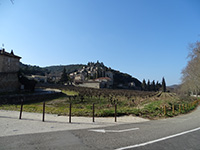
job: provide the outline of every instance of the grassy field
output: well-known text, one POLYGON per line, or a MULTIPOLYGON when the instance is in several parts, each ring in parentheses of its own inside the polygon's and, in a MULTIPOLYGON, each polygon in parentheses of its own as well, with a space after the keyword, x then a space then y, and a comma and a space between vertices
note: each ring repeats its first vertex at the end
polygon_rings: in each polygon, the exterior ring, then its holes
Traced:
MULTIPOLYGON (((117 104, 117 116, 128 115, 132 115, 147 118, 153 119, 165 117, 170 117, 178 115, 182 113, 186 113, 194 109, 197 105, 197 103, 192 103, 197 99, 190 97, 180 97, 173 93, 154 92, 148 93, 140 93, 140 91, 136 91, 137 94, 111 94, 106 96, 102 94, 96 95, 81 94, 80 92, 71 90, 63 90, 62 92, 66 94, 66 95, 56 99, 51 100, 46 102, 45 112, 50 114, 67 115, 69 114, 69 103, 73 104, 72 105, 72 116, 92 116, 92 105, 95 104, 95 116, 99 117, 114 116, 115 104, 117 104), (163 112, 166 107, 166 114, 163 112), (173 104, 174 106, 174 113, 173 110, 173 104), (179 110, 181 105, 181 111, 179 110)), ((42 113, 43 109, 43 102, 24 104, 23 111, 31 112, 35 112, 42 113)), ((13 110, 20 111, 20 105, 0 105, 0 109, 9 110, 13 110)), ((126 92, 124 90, 122 93, 126 92)))

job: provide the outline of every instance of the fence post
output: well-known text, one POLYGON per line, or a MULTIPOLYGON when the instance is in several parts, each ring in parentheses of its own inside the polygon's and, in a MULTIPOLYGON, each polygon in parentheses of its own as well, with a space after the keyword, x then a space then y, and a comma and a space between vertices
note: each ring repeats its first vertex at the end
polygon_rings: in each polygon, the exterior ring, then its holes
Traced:
POLYGON ((174 104, 173 106, 172 104, 172 113, 175 114, 174 104))
POLYGON ((23 118, 22 117, 23 105, 23 98, 21 101, 21 106, 19 119, 23 118))
POLYGON ((117 104, 115 104, 115 122, 117 122, 117 104))
POLYGON ((93 122, 95 122, 94 116, 95 114, 95 104, 93 102, 93 122))
POLYGON ((166 105, 164 105, 164 115, 166 115, 166 105))
POLYGON ((185 103, 186 111, 190 111, 188 109, 188 104, 186 104, 185 103))
POLYGON ((69 123, 71 123, 71 104, 70 102, 69 109, 69 123))
POLYGON ((43 118, 42 120, 44 123, 45 119, 45 100, 43 103, 43 118))

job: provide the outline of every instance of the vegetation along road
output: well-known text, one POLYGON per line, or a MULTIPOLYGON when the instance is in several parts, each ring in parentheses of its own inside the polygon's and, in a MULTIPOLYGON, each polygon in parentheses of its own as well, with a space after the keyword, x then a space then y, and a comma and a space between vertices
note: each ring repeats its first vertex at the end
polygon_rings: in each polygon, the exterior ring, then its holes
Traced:
MULTIPOLYGON (((72 103, 72 116, 92 116, 93 114, 92 107, 94 103, 95 107, 95 117, 103 117, 114 116, 115 110, 115 103, 117 106, 117 116, 129 115, 138 116, 145 118, 152 119, 162 118, 176 116, 184 113, 188 113, 196 107, 195 98, 186 96, 180 96, 174 93, 160 92, 155 92, 127 90, 98 89, 81 88, 73 87, 62 86, 58 87, 52 87, 54 88, 58 88, 64 92, 63 96, 53 99, 44 99, 46 102, 46 106, 45 111, 50 114, 67 115, 69 114, 69 104, 72 103)), ((25 104, 24 105, 23 111, 32 112, 42 113, 43 106, 43 102, 39 102, 36 100, 33 101, 25 104)), ((6 104, 4 105, 0 105, 0 109, 7 110, 12 110, 19 111, 21 106, 19 105, 6 104)))

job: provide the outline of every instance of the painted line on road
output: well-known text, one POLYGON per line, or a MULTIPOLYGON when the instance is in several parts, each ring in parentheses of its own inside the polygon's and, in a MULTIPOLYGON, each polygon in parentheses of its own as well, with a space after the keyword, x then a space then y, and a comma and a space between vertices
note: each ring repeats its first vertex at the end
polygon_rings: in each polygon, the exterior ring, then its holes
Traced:
POLYGON ((103 129, 89 130, 90 131, 103 133, 109 132, 116 133, 126 132, 140 129, 138 128, 131 128, 131 129, 117 130, 107 130, 103 129))
POLYGON ((124 150, 134 148, 145 146, 151 144, 162 141, 172 138, 183 135, 189 133, 194 132, 200 130, 200 127, 190 130, 186 131, 176 134, 165 137, 151 141, 139 144, 129 146, 116 149, 117 150, 124 150))

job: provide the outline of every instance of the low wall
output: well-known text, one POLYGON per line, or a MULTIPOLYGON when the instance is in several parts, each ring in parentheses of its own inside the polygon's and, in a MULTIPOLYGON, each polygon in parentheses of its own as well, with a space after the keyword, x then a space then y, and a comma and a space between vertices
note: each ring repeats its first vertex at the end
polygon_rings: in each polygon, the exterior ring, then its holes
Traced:
POLYGON ((82 87, 93 88, 99 89, 100 87, 100 83, 96 82, 98 83, 94 82, 85 82, 82 84, 77 85, 78 87, 82 87))
POLYGON ((0 96, 0 104, 20 104, 23 99, 24 103, 37 102, 49 100, 59 97, 63 95, 63 93, 59 92, 41 92, 39 93, 22 94, 8 95, 6 95, 0 96))

